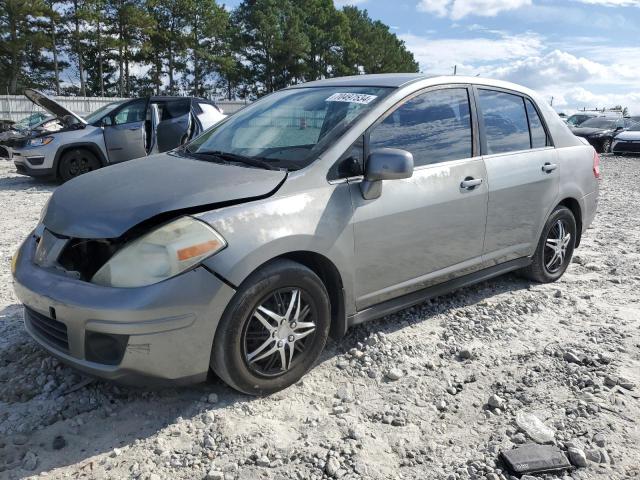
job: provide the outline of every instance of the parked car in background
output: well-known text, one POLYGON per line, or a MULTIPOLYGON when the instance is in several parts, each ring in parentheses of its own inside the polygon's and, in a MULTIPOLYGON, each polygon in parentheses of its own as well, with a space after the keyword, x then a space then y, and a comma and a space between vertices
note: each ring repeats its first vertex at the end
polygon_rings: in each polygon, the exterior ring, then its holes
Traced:
POLYGON ((578 126, 571 129, 574 135, 585 138, 596 150, 599 153, 606 153, 610 152, 612 143, 615 136, 626 128, 631 125, 632 121, 619 117, 610 117, 602 116, 588 119, 578 126))
POLYGON ((614 138, 612 146, 612 152, 615 154, 628 154, 626 153, 640 154, 640 122, 636 122, 627 129, 617 134, 614 138))
POLYGON ((10 127, 16 123, 15 121, 7 119, 1 119, 0 122, 0 133, 4 132, 10 129, 10 127))
POLYGON ((0 131, 0 157, 11 158, 11 147, 27 136, 31 130, 36 128, 46 119, 51 117, 43 112, 35 112, 17 122, 12 122, 4 129, 0 131))
POLYGON ((25 306, 25 326, 32 336, 59 359, 91 374, 138 385, 144 382, 191 382, 204 380, 210 368, 232 387, 250 394, 268 394, 294 384, 316 362, 330 333, 340 338, 350 326, 389 314, 460 287, 514 270, 537 282, 553 282, 562 276, 595 214, 598 196, 599 158, 587 142, 574 136, 544 99, 516 84, 473 77, 429 77, 419 74, 385 74, 335 78, 294 86, 261 98, 177 150, 89 173, 55 190, 34 231, 27 237, 12 261, 16 294, 25 306))
POLYGON ((225 117, 221 110, 213 103, 202 98, 161 96, 135 99, 111 103, 83 118, 42 93, 28 88, 24 94, 33 102, 51 113, 60 127, 55 131, 32 130, 12 147, 12 158, 19 173, 34 176, 59 179, 65 181, 104 166, 172 149, 183 144, 225 117))
POLYGON ((566 118, 565 122, 571 127, 578 126, 587 120, 588 120, 597 116, 597 113, 584 112, 574 114, 566 118))

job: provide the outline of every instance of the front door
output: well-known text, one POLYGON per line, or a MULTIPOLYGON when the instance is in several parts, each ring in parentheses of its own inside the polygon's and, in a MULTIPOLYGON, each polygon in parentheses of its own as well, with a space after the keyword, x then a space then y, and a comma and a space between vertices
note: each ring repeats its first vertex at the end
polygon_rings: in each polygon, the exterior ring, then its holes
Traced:
POLYGON ((147 100, 143 99, 139 99, 125 104, 104 120, 104 138, 110 163, 116 163, 140 157, 147 156, 146 147, 147 143, 145 122, 147 118, 147 100))
POLYGON ((369 130, 367 152, 384 147, 404 149, 412 153, 414 158, 414 173, 410 179, 383 182, 381 197, 371 200, 363 199, 358 183, 350 185, 354 210, 356 285, 356 306, 360 310, 377 303, 480 269, 482 265, 482 254, 487 208, 487 194, 486 171, 473 135, 475 121, 472 117, 467 87, 432 89, 408 98, 369 130))
POLYGON ((489 196, 485 248, 485 260, 491 264, 496 264, 534 254, 543 226, 552 208, 558 202, 560 166, 554 149, 536 108, 530 99, 511 92, 478 88, 479 119, 484 132, 483 150, 489 185, 489 196))

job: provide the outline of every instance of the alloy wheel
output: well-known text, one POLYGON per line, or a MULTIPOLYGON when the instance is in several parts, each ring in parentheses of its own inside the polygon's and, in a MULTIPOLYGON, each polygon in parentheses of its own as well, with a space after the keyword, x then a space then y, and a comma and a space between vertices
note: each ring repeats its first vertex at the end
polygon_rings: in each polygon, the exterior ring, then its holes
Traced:
POLYGON ((255 308, 245 325, 243 333, 243 357, 250 370, 256 374, 268 377, 280 376, 290 370, 305 354, 306 346, 312 341, 316 328, 315 318, 317 314, 308 294, 301 288, 291 287, 276 290, 263 299, 257 308, 255 308))
POLYGON ((559 218, 554 224, 548 233, 544 249, 544 264, 547 271, 551 274, 558 272, 563 266, 565 261, 567 250, 571 241, 571 235, 564 220, 559 218))

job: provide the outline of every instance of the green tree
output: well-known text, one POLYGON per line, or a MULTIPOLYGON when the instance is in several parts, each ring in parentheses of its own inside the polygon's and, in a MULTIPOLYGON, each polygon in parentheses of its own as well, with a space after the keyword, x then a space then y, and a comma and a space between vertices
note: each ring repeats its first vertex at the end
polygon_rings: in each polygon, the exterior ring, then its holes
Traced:
POLYGON ((294 4, 300 10, 300 14, 304 21, 304 30, 309 40, 309 49, 306 59, 305 79, 312 80, 344 74, 343 60, 345 44, 349 38, 349 27, 347 17, 341 12, 336 9, 332 0, 294 0, 294 4))
POLYGON ((41 20, 47 16, 49 9, 43 0, 1 0, 0 5, 0 87, 3 93, 18 94, 26 87, 32 86, 41 88, 49 83, 52 66, 44 55, 50 40, 47 36, 46 29, 41 20))
POLYGON ((118 96, 124 96, 132 95, 131 66, 140 50, 149 22, 149 18, 141 0, 109 0, 105 6, 105 17, 108 25, 107 34, 113 37, 116 51, 116 62, 118 66, 118 96))
POLYGON ((345 63, 348 69, 355 72, 365 73, 419 72, 419 66, 412 53, 407 50, 403 41, 389 31, 389 27, 382 22, 372 20, 368 15, 367 11, 351 6, 343 7, 343 12, 347 17, 350 31, 348 48, 345 48, 345 63))
POLYGON ((187 74, 186 83, 188 90, 194 95, 203 97, 211 86, 208 82, 216 73, 225 53, 226 34, 229 27, 229 13, 214 0, 190 0, 188 7, 191 12, 186 23, 186 28, 188 32, 185 37, 186 46, 189 60, 185 73, 187 74))
POLYGON ((252 92, 258 95, 274 91, 302 79, 306 68, 304 62, 309 51, 309 41, 304 31, 300 10, 294 6, 291 0, 244 0, 233 13, 233 23, 238 26, 240 33, 240 41, 239 46, 243 62, 248 63, 248 82, 252 84, 252 92))

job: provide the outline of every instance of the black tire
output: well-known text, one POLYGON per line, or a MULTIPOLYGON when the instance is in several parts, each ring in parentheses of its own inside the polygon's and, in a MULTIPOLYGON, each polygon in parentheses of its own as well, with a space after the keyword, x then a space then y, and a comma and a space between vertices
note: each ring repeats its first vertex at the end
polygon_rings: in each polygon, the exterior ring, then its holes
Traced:
POLYGON ((571 261, 572 256, 575 246, 577 232, 576 221, 572 211, 563 206, 557 206, 549 217, 544 227, 535 253, 529 266, 521 270, 522 275, 534 281, 542 283, 548 283, 556 281, 563 275, 571 261), (548 244, 556 244, 556 237, 560 237, 559 226, 559 222, 561 222, 565 231, 570 235, 561 259, 554 257, 554 247, 548 244), (549 263, 555 258, 555 262, 549 263))
POLYGON ((296 262, 288 260, 276 260, 251 275, 240 287, 226 309, 217 328, 212 349, 210 365, 213 371, 230 386, 241 392, 253 395, 265 395, 281 390, 295 383, 312 367, 324 348, 329 332, 331 319, 329 295, 321 279, 310 269, 296 262), (294 303, 292 319, 296 311, 300 312, 300 326, 314 323, 315 327, 297 327, 296 322, 275 321, 263 313, 268 306, 268 311, 286 316, 286 312, 294 303), (264 319, 268 318, 269 325, 274 331, 268 330, 262 321, 257 318, 257 312, 264 319), (300 304, 291 301, 297 289, 300 304), (265 358, 260 358, 275 348, 279 349, 265 358), (287 331, 292 325, 300 330, 287 331), (281 370, 286 360, 288 366, 286 370, 281 370))
POLYGON ((601 151, 598 153, 610 153, 611 151, 612 144, 612 140, 608 138, 607 138, 602 141, 600 149, 601 151))
POLYGON ((60 159, 58 169, 58 176, 64 183, 83 174, 97 169, 101 167, 101 163, 97 157, 89 150, 82 148, 76 148, 63 153, 60 159))

